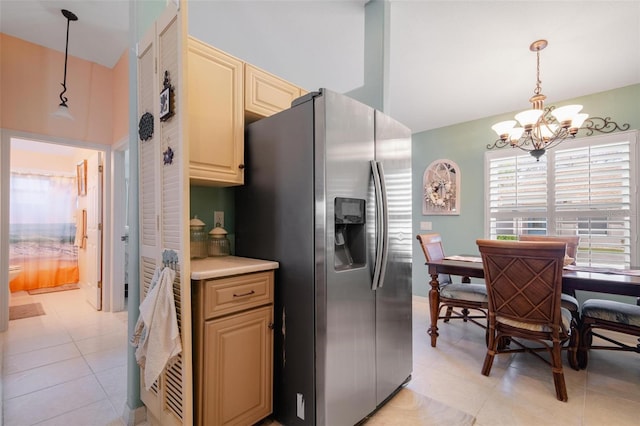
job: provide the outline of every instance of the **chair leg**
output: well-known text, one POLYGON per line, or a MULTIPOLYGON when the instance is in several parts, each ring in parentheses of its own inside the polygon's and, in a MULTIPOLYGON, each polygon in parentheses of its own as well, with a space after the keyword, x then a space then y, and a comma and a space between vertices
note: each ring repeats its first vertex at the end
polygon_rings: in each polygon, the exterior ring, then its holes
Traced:
POLYGON ((489 376, 492 366, 493 362, 496 352, 498 343, 501 339, 496 338, 495 334, 495 330, 488 328, 486 335, 488 339, 487 350, 482 369, 481 373, 486 376, 489 376))
POLYGON ((453 309, 451 306, 447 306, 447 310, 446 310, 444 322, 446 323, 449 322, 450 319, 452 314, 453 309))
POLYGON ((561 355, 561 345, 559 340, 554 340, 551 354, 552 356, 552 369, 557 399, 561 401, 566 402, 568 398, 566 386, 564 378, 561 355))
POLYGON ((592 342, 591 325, 588 323, 583 322, 581 328, 580 339, 579 346, 577 354, 577 359, 578 365, 580 369, 586 369, 588 364, 588 356, 589 348, 592 342))
POLYGON ((498 353, 499 352, 508 348, 511 342, 511 338, 508 336, 504 336, 499 339, 498 340, 496 349, 498 353))
POLYGON ((580 370, 579 358, 578 355, 580 343, 580 331, 578 327, 574 324, 571 329, 571 334, 568 346, 567 356, 569 364, 574 370, 580 370))
POLYGON ((468 317, 470 312, 469 309, 465 308, 463 308, 461 313, 462 313, 463 318, 463 322, 467 322, 468 321, 468 317))
POLYGON ((492 349, 488 349, 485 358, 482 369, 482 374, 486 376, 489 376, 492 366, 495 353, 492 349))

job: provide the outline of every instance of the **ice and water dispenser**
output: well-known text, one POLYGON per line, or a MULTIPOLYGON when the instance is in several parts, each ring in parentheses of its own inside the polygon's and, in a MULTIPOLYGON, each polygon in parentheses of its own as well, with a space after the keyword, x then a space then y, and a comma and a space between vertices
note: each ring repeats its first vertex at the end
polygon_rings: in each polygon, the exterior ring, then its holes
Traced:
POLYGON ((357 268, 365 266, 366 262, 366 257, 365 200, 361 199, 345 198, 335 198, 335 216, 334 220, 335 226, 335 248, 334 265, 336 270, 343 270, 357 268))

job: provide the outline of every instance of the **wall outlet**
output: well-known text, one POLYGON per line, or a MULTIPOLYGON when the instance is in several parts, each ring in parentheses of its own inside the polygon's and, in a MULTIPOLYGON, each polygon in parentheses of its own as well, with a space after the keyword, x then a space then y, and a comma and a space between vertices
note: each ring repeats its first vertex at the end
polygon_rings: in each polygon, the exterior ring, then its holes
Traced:
POLYGON ((222 211, 214 211, 214 227, 224 227, 224 212, 222 211))
POLYGON ((423 230, 432 230, 432 222, 425 221, 421 221, 420 224, 420 229, 423 230))

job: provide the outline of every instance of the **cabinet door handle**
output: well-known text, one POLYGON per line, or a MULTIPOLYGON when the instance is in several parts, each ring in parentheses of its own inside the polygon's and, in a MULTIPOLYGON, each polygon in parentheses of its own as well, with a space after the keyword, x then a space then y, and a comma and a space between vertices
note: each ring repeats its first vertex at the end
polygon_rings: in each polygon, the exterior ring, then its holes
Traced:
POLYGON ((251 291, 246 293, 240 294, 233 294, 233 297, 244 297, 249 296, 256 293, 254 292, 256 291, 252 290, 251 291))
POLYGON ((275 329, 274 328, 274 324, 275 323, 271 322, 268 324, 268 328, 271 330, 275 329))
POLYGON ((244 164, 240 164, 238 167, 240 168, 238 169, 244 169, 245 167, 245 165, 244 164))

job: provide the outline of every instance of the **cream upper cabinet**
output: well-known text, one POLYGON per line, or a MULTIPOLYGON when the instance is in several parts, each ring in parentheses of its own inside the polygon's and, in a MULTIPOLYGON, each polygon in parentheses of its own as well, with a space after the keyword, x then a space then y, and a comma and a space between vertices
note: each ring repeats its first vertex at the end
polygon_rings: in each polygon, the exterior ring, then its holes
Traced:
POLYGON ((188 42, 186 87, 187 93, 187 135, 189 143, 189 175, 192 183, 203 185, 222 186, 242 185, 244 181, 244 154, 243 73, 243 62, 190 36, 188 42))
POLYGON ((246 63, 245 66, 244 99, 245 105, 245 114, 247 121, 254 121, 260 118, 266 117, 289 108, 293 100, 301 96, 301 89, 286 81, 254 66, 246 63))

